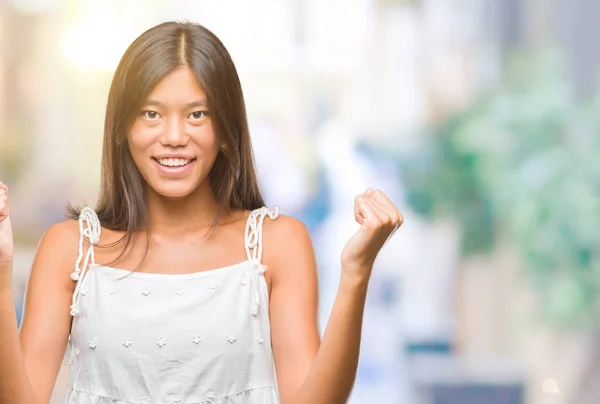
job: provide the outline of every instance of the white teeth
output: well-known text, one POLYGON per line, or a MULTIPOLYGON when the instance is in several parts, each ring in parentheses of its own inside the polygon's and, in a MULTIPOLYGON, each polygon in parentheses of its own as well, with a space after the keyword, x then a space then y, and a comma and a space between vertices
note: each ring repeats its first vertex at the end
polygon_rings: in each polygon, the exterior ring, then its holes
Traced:
POLYGON ((157 159, 157 160, 161 165, 169 167, 177 167, 186 165, 192 160, 181 158, 159 158, 161 159, 157 159))

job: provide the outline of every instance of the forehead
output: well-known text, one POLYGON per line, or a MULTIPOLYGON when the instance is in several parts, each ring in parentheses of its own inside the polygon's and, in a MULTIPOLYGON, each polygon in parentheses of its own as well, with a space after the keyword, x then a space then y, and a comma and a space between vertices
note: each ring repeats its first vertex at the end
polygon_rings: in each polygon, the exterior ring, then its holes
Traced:
POLYGON ((151 91, 148 96, 146 101, 158 101, 164 104, 169 105, 186 104, 193 101, 206 100, 206 94, 202 87, 200 86, 191 70, 187 67, 183 66, 174 70, 161 79, 151 91))

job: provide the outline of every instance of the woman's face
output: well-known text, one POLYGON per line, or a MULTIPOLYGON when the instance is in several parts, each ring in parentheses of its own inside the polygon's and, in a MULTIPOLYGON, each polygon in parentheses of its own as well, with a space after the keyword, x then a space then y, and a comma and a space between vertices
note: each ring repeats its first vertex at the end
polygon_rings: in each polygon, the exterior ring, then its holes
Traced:
POLYGON ((128 137, 128 145, 135 163, 149 187, 162 196, 178 199, 189 195, 205 181, 217 157, 219 148, 218 141, 213 131, 205 93, 188 67, 181 67, 171 72, 158 83, 142 104, 128 137))

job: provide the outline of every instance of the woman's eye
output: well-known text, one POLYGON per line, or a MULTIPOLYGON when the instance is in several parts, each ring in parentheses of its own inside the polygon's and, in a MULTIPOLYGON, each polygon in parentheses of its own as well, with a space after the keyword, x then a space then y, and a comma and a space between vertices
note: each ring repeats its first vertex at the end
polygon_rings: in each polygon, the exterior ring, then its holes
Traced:
POLYGON ((206 115, 207 117, 207 112, 205 111, 197 111, 190 114, 190 116, 194 119, 200 119, 205 117, 206 115))
POLYGON ((153 111, 143 111, 143 116, 151 120, 157 119, 159 116, 159 114, 157 112, 153 111))

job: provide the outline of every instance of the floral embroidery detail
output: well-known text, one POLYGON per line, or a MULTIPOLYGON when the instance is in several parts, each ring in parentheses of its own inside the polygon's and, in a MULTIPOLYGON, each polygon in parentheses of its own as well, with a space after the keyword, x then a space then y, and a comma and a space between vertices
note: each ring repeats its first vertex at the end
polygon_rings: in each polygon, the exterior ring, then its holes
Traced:
POLYGON ((211 284, 207 287, 210 288, 208 289, 212 291, 218 289, 219 285, 218 287, 218 284, 211 284))
POLYGON ((80 352, 80 350, 76 348, 76 349, 73 350, 73 354, 76 356, 78 356, 80 352))
POLYGON ((185 293, 184 290, 180 289, 178 289, 174 292, 179 296, 181 296, 185 293))
POLYGON ((69 358, 67 362, 67 365, 70 366, 71 366, 73 362, 71 362, 73 361, 69 358))
POLYGON ((143 396, 141 400, 141 404, 150 404, 150 398, 146 396, 143 396))
POLYGON ((95 349, 97 346, 97 340, 94 338, 89 341, 89 348, 91 349, 95 349))
POLYGON ((110 296, 111 295, 114 295, 116 292, 117 291, 113 288, 112 287, 109 291, 110 296))
POLYGON ((88 291, 87 287, 82 287, 80 291, 81 295, 85 296, 88 292, 88 291))
POLYGON ((236 336, 233 334, 231 334, 227 339, 227 340, 230 344, 234 344, 232 343, 236 342, 236 336))
POLYGON ((259 344, 263 344, 264 342, 264 338, 261 336, 260 335, 257 339, 257 340, 259 344))
POLYGON ((144 296, 148 296, 151 292, 152 291, 148 288, 146 287, 142 289, 141 292, 144 296))
POLYGON ((176 396, 171 399, 172 403, 179 403, 181 402, 181 398, 176 396))
POLYGON ((127 348, 128 347, 132 345, 132 340, 128 338, 124 340, 123 345, 123 346, 127 348))
POLYGON ((213 394, 211 394, 207 395, 207 397, 208 401, 213 402, 217 399, 216 398, 213 394))
POLYGON ((162 347, 166 345, 167 343, 166 339, 163 337, 159 337, 157 341, 157 345, 162 348, 162 347))
POLYGON ((192 339, 192 341, 194 344, 198 344, 202 341, 201 340, 198 336, 194 336, 192 339))

